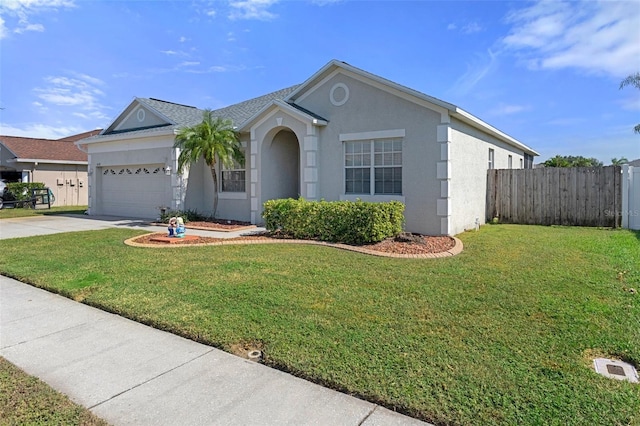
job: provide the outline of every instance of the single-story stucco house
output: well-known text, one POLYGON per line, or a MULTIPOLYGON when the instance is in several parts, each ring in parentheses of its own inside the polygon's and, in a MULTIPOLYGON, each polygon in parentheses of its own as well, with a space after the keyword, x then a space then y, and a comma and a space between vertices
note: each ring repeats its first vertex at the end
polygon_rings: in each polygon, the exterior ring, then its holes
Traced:
POLYGON ((100 129, 74 135, 60 139, 49 139, 9 136, 0 135, 0 178, 8 182, 41 182, 51 189, 55 197, 55 205, 64 206, 86 205, 88 201, 87 163, 87 153, 74 143, 77 141, 100 133, 100 129))
MULTIPOLYGON (((213 115, 232 120, 240 135, 246 158, 246 164, 220 170, 218 217, 260 224, 263 203, 270 199, 302 196, 309 200, 351 200, 380 201, 397 200, 405 203, 406 231, 433 235, 453 235, 484 222, 487 168, 531 168, 537 152, 456 106, 400 85, 337 60, 332 60, 303 83, 214 111, 213 115)), ((113 122, 98 135, 79 141, 87 147, 89 158, 89 214, 156 218, 161 207, 212 213, 213 179, 202 161, 182 175, 176 174, 178 153, 173 147, 176 129, 202 121, 202 109, 149 98, 135 98, 113 122)))

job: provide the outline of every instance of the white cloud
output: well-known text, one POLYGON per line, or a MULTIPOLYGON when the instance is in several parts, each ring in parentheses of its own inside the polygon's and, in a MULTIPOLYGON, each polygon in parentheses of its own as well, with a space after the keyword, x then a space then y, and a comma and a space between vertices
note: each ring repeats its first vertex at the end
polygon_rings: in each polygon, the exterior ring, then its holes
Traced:
POLYGON ((457 27, 458 26, 454 23, 451 23, 447 25, 447 30, 455 30, 457 27))
POLYGON ((498 106, 488 112, 489 115, 498 116, 510 115, 519 113, 530 109, 530 106, 526 105, 503 104, 499 104, 498 106))
POLYGON ((14 136, 49 139, 57 139, 80 133, 87 130, 82 128, 74 126, 60 126, 37 123, 31 123, 25 124, 20 127, 3 123, 0 126, 3 134, 14 136))
POLYGON ((189 54, 188 53, 183 51, 165 50, 161 50, 160 52, 166 55, 171 56, 189 56, 189 54))
POLYGON ((343 0, 312 0, 311 3, 318 6, 323 6, 330 5, 343 2, 343 0))
POLYGON ((183 67, 196 66, 200 64, 200 62, 194 61, 186 61, 179 64, 178 63, 178 67, 183 67))
POLYGON ((188 38, 184 37, 186 36, 182 36, 179 38, 179 42, 181 43, 185 43, 184 42, 188 41, 188 38))
POLYGON ((205 14, 210 17, 214 17, 216 15, 216 11, 212 9, 210 10, 205 11, 205 14))
POLYGON ((636 1, 619 2, 607 1, 594 2, 586 1, 577 2, 539 1, 531 6, 513 11, 505 18, 512 27, 511 32, 501 40, 505 46, 521 54, 530 68, 554 69, 575 68, 589 72, 604 74, 620 78, 637 71, 640 57, 640 8, 636 1))
POLYGON ((482 31, 483 29, 479 24, 475 22, 471 22, 463 26, 461 30, 464 34, 473 34, 482 31))
POLYGON ((476 55, 471 62, 467 66, 467 70, 455 83, 452 92, 457 95, 464 95, 468 93, 483 79, 497 68, 498 60, 497 54, 490 50, 487 50, 487 53, 482 55, 476 55))
POLYGON ((13 31, 16 33, 21 34, 28 31, 44 32, 44 26, 41 24, 29 24, 28 22, 24 22, 22 27, 17 28, 13 31))
POLYGON ((30 22, 30 18, 35 15, 64 8, 70 8, 76 6, 72 0, 3 0, 0 4, 0 39, 7 38, 10 32, 21 34, 28 31, 44 32, 45 28, 41 23, 34 23, 30 22))
POLYGON ((32 104, 41 109, 46 109, 48 105, 55 106, 58 110, 62 107, 73 108, 69 112, 73 115, 84 118, 105 119, 109 117, 103 112, 108 108, 101 103, 101 98, 105 96, 104 92, 96 86, 103 86, 104 82, 97 78, 85 74, 77 73, 70 73, 71 77, 67 76, 50 76, 45 78, 46 86, 35 88, 34 92, 39 99, 32 104))
POLYGON ((232 10, 228 17, 232 20, 243 19, 253 19, 266 21, 271 20, 278 16, 268 10, 272 5, 276 4, 280 0, 243 0, 239 1, 233 0, 228 4, 231 6, 232 10))

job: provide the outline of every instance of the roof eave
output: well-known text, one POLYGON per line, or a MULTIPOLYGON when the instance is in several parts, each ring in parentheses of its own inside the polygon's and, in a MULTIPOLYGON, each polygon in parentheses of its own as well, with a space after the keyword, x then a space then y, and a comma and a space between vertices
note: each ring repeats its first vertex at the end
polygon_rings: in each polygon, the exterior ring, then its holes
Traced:
POLYGON ((39 159, 23 158, 15 158, 6 161, 9 163, 31 163, 54 164, 63 164, 84 165, 88 165, 88 161, 66 160, 39 159))
POLYGON ((173 135, 175 127, 173 126, 158 128, 158 131, 152 131, 142 134, 133 132, 129 133, 121 133, 105 135, 99 135, 84 139, 79 140, 73 143, 77 146, 80 145, 87 145, 105 142, 143 138, 169 135, 173 135))
POLYGON ((539 156, 540 154, 531 148, 512 137, 490 125, 482 120, 463 110, 457 107, 449 112, 451 115, 470 125, 486 132, 510 145, 515 146, 534 156, 539 156))
POLYGON ((259 117, 271 108, 277 106, 287 111, 293 115, 296 115, 310 121, 313 125, 318 126, 325 126, 329 123, 325 120, 319 119, 303 112, 293 107, 286 102, 279 100, 273 100, 267 104, 256 113, 248 119, 240 126, 236 129, 239 132, 245 132, 249 130, 252 123, 259 117))

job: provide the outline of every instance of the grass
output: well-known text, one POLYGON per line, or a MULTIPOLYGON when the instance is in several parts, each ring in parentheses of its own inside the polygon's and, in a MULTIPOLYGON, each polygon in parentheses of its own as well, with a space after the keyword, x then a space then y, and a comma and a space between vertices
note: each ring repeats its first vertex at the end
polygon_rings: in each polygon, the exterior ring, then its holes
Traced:
POLYGON ((55 391, 47 385, 36 378, 28 375, 5 359, 0 357, 0 425, 42 425, 46 424, 65 425, 104 426, 109 424, 94 415, 88 410, 72 402, 65 396, 55 391))
POLYGON ((603 378, 590 367, 593 356, 614 356, 640 366, 640 296, 629 291, 629 287, 640 291, 640 232, 586 228, 495 225, 459 235, 466 247, 460 256, 436 260, 417 260, 380 258, 323 247, 298 245, 260 245, 150 249, 125 246, 122 242, 137 231, 114 229, 0 241, 0 272, 75 299, 184 336, 228 350, 241 343, 259 344, 269 365, 440 425, 532 424, 549 425, 640 425, 640 385, 603 378))
POLYGON ((86 210, 88 206, 57 206, 50 209, 42 208, 33 209, 29 208, 3 208, 0 212, 0 220, 4 219, 24 217, 29 217, 45 215, 66 214, 83 214, 86 210))

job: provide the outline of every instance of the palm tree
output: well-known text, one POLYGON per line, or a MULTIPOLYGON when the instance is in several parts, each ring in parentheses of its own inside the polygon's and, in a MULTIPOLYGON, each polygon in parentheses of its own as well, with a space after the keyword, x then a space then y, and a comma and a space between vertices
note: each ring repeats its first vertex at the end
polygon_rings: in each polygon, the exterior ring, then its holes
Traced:
POLYGON ((174 148, 180 148, 180 153, 178 159, 178 173, 182 173, 184 169, 190 166, 203 158, 206 164, 210 169, 214 185, 213 218, 216 214, 218 203, 218 182, 216 170, 216 163, 218 159, 224 166, 231 166, 235 160, 242 164, 245 160, 238 134, 234 129, 232 121, 222 119, 218 117, 214 117, 211 110, 207 109, 203 113, 203 121, 195 126, 180 128, 175 139, 174 148))
POLYGON ((616 158, 612 158, 611 161, 611 165, 618 166, 620 166, 628 163, 629 162, 627 158, 625 157, 621 157, 620 159, 616 158))
MULTIPOLYGON (((629 85, 636 87, 638 89, 640 89, 640 72, 636 72, 635 74, 631 74, 620 83, 620 85, 619 89, 621 89, 629 85)), ((639 124, 634 127, 634 132, 636 133, 640 133, 640 124, 639 124)))

